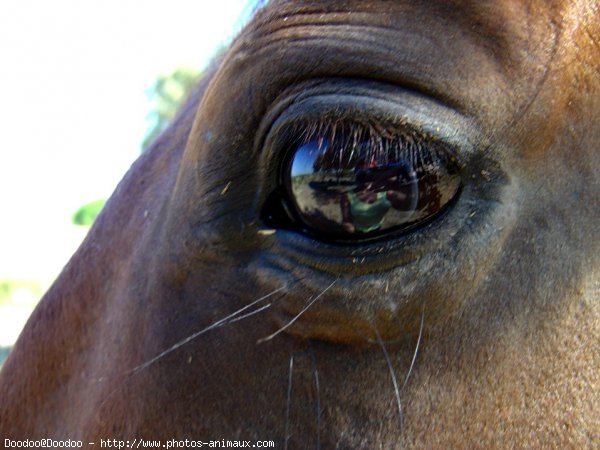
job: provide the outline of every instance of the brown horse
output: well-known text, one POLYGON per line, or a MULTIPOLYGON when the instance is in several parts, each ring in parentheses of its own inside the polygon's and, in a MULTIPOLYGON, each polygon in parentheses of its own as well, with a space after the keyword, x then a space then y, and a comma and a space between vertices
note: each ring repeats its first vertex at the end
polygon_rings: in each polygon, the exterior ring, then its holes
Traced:
POLYGON ((0 374, 0 437, 4 446, 18 439, 70 439, 100 445, 100 439, 161 439, 274 441, 279 448, 591 448, 600 446, 600 304, 598 295, 600 96, 600 10, 596 0, 273 1, 259 12, 201 84, 175 122, 134 165, 122 181, 86 239, 30 319, 0 374), (438 174, 414 186, 436 192, 445 174, 458 174, 459 183, 427 219, 403 222, 362 235, 347 236, 334 226, 336 210, 322 206, 319 223, 297 206, 311 185, 298 178, 302 190, 289 189, 302 153, 311 142, 323 142, 346 158, 344 175, 352 182, 353 152, 373 155, 371 168, 386 158, 438 174))

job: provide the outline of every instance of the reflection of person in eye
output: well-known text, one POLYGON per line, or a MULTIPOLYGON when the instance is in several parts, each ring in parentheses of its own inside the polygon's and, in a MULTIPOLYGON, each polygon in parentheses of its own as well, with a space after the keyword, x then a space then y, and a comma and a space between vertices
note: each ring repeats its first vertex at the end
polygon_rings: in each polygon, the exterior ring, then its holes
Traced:
POLYGON ((381 228, 385 215, 390 208, 401 209, 406 202, 407 198, 406 194, 398 191, 390 190, 377 189, 373 182, 360 183, 355 190, 347 192, 341 196, 340 204, 342 213, 342 226, 346 232, 351 233, 359 232, 366 233, 376 231, 381 228))

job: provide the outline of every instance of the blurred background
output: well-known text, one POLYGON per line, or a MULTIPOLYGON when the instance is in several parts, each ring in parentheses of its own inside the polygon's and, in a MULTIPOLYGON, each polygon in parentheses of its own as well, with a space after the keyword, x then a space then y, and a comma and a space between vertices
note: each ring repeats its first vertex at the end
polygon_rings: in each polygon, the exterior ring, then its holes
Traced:
POLYGON ((149 142, 166 126, 186 94, 215 55, 226 47, 251 16, 258 2, 247 0, 222 0, 215 2, 184 0, 157 1, 101 0, 1 0, 0 5, 0 127, 2 139, 0 146, 0 366, 32 310, 81 242, 97 214, 123 175, 149 142))

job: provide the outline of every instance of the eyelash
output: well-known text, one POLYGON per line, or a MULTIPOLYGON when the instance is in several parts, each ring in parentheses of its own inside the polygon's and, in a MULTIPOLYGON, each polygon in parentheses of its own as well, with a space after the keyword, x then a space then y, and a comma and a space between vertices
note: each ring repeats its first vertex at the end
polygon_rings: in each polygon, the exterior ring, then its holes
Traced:
MULTIPOLYGON (((318 141, 321 148, 326 141, 329 146, 327 152, 334 155, 341 165, 350 161, 359 147, 368 149, 363 157, 377 161, 381 164, 385 164, 389 160, 404 160, 408 162, 414 167, 423 167, 427 165, 454 165, 460 172, 460 165, 455 155, 454 149, 428 134, 406 124, 391 126, 375 121, 355 121, 322 119, 314 122, 295 122, 287 131, 283 140, 288 148, 295 148, 312 141, 318 141)), ((293 156, 292 152, 288 152, 287 159, 293 156)))

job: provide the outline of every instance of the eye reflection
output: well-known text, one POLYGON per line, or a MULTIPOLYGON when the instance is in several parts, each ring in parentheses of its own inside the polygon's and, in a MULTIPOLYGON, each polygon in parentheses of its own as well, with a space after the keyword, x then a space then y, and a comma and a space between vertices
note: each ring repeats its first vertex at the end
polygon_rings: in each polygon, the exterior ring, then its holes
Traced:
POLYGON ((404 131, 398 134, 376 132, 372 129, 363 130, 355 125, 348 125, 332 130, 318 130, 296 146, 292 153, 283 177, 296 217, 310 232, 340 239, 360 239, 379 235, 388 231, 411 227, 437 214, 458 192, 461 183, 457 167, 448 151, 439 143, 412 132, 404 131))

